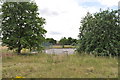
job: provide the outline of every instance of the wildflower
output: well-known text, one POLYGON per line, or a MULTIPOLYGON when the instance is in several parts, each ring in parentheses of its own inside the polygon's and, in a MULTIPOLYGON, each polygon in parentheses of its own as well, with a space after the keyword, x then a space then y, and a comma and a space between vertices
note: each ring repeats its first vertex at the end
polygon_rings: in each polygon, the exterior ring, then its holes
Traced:
POLYGON ((25 77, 17 76, 15 77, 18 78, 23 78, 25 77))

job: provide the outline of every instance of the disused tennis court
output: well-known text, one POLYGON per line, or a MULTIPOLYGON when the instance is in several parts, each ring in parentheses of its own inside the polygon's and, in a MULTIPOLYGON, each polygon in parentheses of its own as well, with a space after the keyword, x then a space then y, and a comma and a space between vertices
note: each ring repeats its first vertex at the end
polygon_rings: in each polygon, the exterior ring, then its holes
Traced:
POLYGON ((65 48, 60 49, 56 49, 52 48, 54 49, 48 49, 44 50, 45 53, 50 54, 62 54, 66 53, 69 54, 73 54, 75 51, 75 49, 71 48, 63 49, 65 48))

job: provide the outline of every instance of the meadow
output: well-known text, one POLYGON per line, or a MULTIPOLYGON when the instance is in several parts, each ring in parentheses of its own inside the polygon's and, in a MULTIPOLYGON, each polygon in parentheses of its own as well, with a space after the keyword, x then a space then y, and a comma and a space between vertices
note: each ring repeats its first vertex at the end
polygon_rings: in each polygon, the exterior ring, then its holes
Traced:
POLYGON ((48 54, 42 53, 34 54, 30 54, 16 55, 14 52, 10 51, 7 50, 6 47, 5 48, 1 48, 2 60, 2 78, 14 78, 17 76, 21 76, 27 78, 117 78, 118 76, 118 62, 117 57, 112 58, 108 57, 96 57, 92 55, 83 54, 79 55, 78 53, 74 54, 67 55, 65 54, 58 55, 56 54, 48 54))

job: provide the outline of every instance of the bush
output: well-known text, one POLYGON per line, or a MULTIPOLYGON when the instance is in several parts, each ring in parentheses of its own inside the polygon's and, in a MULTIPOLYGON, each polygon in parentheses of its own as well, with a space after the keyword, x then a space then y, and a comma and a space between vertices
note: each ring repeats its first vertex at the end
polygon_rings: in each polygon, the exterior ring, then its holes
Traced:
POLYGON ((81 22, 83 24, 80 27, 79 41, 78 42, 79 44, 77 50, 79 52, 83 52, 90 53, 94 54, 97 53, 97 55, 102 56, 108 56, 110 55, 117 56, 119 52, 120 54, 120 26, 118 24, 120 21, 118 18, 117 11, 117 10, 112 11, 108 10, 104 10, 106 11, 100 11, 99 13, 91 14, 89 12, 81 22))

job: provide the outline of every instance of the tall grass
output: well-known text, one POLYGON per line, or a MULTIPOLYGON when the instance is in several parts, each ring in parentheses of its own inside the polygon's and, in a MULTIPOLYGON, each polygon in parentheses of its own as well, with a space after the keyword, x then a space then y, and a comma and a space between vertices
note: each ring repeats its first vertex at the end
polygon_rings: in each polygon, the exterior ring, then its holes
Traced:
POLYGON ((2 62, 3 62, 2 69, 3 69, 2 73, 2 77, 5 78, 10 78, 18 76, 21 76, 27 78, 117 78, 118 76, 118 63, 117 58, 101 57, 96 57, 88 55, 82 55, 74 54, 68 55, 64 54, 60 55, 53 54, 49 54, 39 53, 41 54, 37 54, 19 55, 19 56, 14 54, 13 56, 7 56, 3 57, 2 62))

